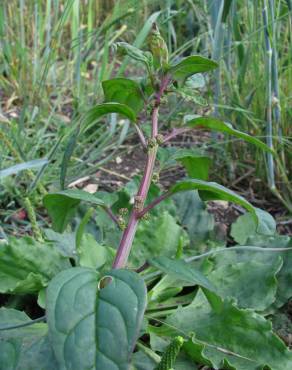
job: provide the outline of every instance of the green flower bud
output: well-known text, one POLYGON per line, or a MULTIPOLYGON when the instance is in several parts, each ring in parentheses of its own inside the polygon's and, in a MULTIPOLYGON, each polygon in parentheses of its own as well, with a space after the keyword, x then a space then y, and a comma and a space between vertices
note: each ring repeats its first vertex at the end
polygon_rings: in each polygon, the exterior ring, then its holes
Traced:
POLYGON ((150 138, 148 141, 148 149, 154 148, 157 144, 157 142, 155 138, 150 138))
POLYGON ((158 134, 156 137, 156 140, 159 145, 163 144, 164 140, 164 138, 162 134, 158 134))
POLYGON ((166 68, 168 64, 168 49, 166 44, 160 33, 156 23, 153 23, 152 28, 152 29, 148 38, 148 42, 149 48, 152 53, 153 57, 153 63, 155 68, 166 68))
POLYGON ((153 183, 158 183, 160 178, 160 177, 159 173, 153 173, 152 180, 153 183))
POLYGON ((129 211, 128 210, 127 208, 120 208, 119 211, 118 211, 121 216, 123 216, 127 215, 129 211))
POLYGON ((119 216, 118 219, 118 225, 121 230, 125 230, 126 226, 126 223, 123 217, 121 216, 119 216))
POLYGON ((146 221, 148 221, 150 218, 150 214, 149 213, 145 213, 141 218, 141 220, 146 221))

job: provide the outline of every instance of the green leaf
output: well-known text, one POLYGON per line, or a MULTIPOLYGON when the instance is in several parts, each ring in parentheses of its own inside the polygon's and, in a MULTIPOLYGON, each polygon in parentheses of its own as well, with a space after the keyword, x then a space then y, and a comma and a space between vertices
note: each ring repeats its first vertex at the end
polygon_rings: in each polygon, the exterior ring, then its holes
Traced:
POLYGON ((222 17, 222 22, 225 23, 226 23, 226 22, 228 15, 230 12, 232 5, 232 0, 225 0, 224 3, 224 5, 222 17))
POLYGON ((13 370, 28 370, 32 369, 45 370, 58 370, 53 351, 47 336, 48 328, 46 323, 33 323, 27 315, 23 312, 12 309, 0 308, 0 328, 22 325, 26 325, 25 326, 7 330, 0 330, 0 368, 4 370, 10 369, 13 370))
POLYGON ((165 273, 179 280, 185 281, 194 285, 198 285, 208 289, 214 292, 215 289, 211 282, 198 270, 188 264, 182 260, 175 260, 165 257, 158 257, 154 259, 149 259, 148 262, 153 266, 165 273))
POLYGON ((130 360, 141 326, 146 303, 146 287, 139 275, 131 271, 123 270, 113 270, 106 275, 112 280, 104 287, 98 290, 99 276, 97 272, 91 269, 81 268, 72 268, 61 273, 53 279, 48 288, 47 295, 47 318, 49 326, 49 334, 60 369, 82 369, 125 370, 129 368, 130 360))
POLYGON ((216 118, 212 117, 198 117, 187 122, 186 125, 193 128, 198 127, 212 130, 229 134, 239 138, 245 141, 255 145, 261 149, 270 152, 274 154, 274 151, 271 149, 264 143, 256 138, 249 135, 233 128, 231 124, 222 121, 216 118))
POLYGON ((139 351, 133 354, 133 360, 134 370, 153 370, 157 364, 154 360, 148 357, 147 355, 140 351, 139 351))
POLYGON ((59 192, 47 194, 43 199, 44 206, 48 211, 49 215, 52 220, 52 227, 54 231, 62 233, 66 228, 71 219, 73 218, 77 208, 81 201, 85 201, 98 206, 104 207, 106 205, 103 201, 93 194, 88 193, 88 192, 76 189, 70 189, 59 192))
POLYGON ((150 52, 145 52, 136 47, 125 42, 118 42, 114 44, 114 46, 117 50, 120 55, 129 57, 133 59, 146 65, 148 69, 150 69, 153 63, 153 58, 150 52))
POLYGON ((256 223, 258 223, 258 217, 256 213, 255 208, 247 201, 242 197, 238 195, 234 192, 214 182, 208 182, 200 180, 192 179, 187 179, 178 182, 170 188, 169 193, 171 194, 175 194, 179 192, 191 190, 198 190, 201 199, 205 201, 210 200, 223 200, 232 202, 238 204, 247 209, 251 213, 254 218, 256 223))
POLYGON ((274 370, 287 370, 291 369, 292 353, 288 351, 285 345, 271 330, 271 323, 267 321, 261 316, 249 310, 238 309, 230 300, 223 300, 216 296, 218 306, 214 308, 204 296, 200 291, 190 306, 179 308, 165 321, 181 336, 183 332, 186 335, 196 334, 193 343, 189 343, 186 347, 188 354, 193 360, 210 366, 216 368, 243 370, 258 370, 267 367, 274 370))
MULTIPOLYGON (((151 14, 144 24, 142 28, 136 37, 133 43, 133 47, 138 48, 142 47, 144 42, 152 28, 153 23, 156 22, 157 18, 161 15, 162 11, 158 11, 151 14)), ((122 64, 119 69, 119 75, 122 75, 127 67, 129 62, 129 57, 125 57, 125 58, 122 64)))
POLYGON ((185 168, 189 177, 204 180, 208 179, 209 172, 209 168, 211 164, 211 159, 207 156, 197 153, 192 152, 194 151, 188 150, 180 150, 173 155, 173 160, 174 159, 181 163, 185 168))
MULTIPOLYGON (((291 285, 292 277, 292 251, 289 250, 284 252, 276 253, 267 253, 269 252, 262 253, 258 252, 258 253, 253 252, 253 260, 255 260, 265 264, 270 265, 274 264, 279 255, 283 260, 283 265, 281 269, 277 275, 278 287, 276 298, 274 305, 276 307, 280 307, 284 305, 292 296, 292 283, 291 285)), ((281 235, 267 236, 257 236, 250 237, 248 241, 249 243, 255 246, 270 248, 288 248, 292 247, 292 238, 288 236, 281 235)), ((247 260, 251 259, 250 258, 247 252, 245 254, 247 260)))
POLYGON ((77 251, 79 258, 79 265, 83 267, 89 267, 95 269, 101 270, 101 269, 105 264, 109 269, 114 259, 115 250, 111 249, 96 242, 95 237, 91 234, 84 234, 82 238, 81 243, 77 251))
POLYGON ((132 80, 124 78, 116 78, 108 80, 102 82, 102 85, 106 102, 115 102, 123 104, 130 107, 135 113, 139 113, 144 106, 144 102, 142 92, 139 84, 132 80))
POLYGON ((51 229, 44 229, 44 233, 47 240, 50 241, 63 256, 72 258, 76 258, 76 249, 75 240, 76 238, 75 233, 71 232, 65 232, 61 234, 56 232, 51 229))
POLYGON ((170 257, 175 256, 177 249, 179 245, 181 236, 183 236, 184 232, 182 228, 177 224, 175 218, 166 211, 164 211, 158 216, 151 217, 149 221, 145 221, 139 225, 130 255, 130 265, 136 267, 145 262, 148 258, 152 258, 163 254, 164 255, 170 257))
POLYGON ((129 121, 135 122, 136 120, 136 115, 134 111, 128 106, 127 105, 113 102, 109 102, 105 103, 99 104, 89 110, 84 116, 82 121, 82 125, 86 127, 87 126, 95 122, 100 118, 105 115, 113 113, 115 113, 119 114, 125 118, 131 120, 129 121))
POLYGON ((60 177, 60 184, 62 191, 65 187, 65 185, 66 177, 70 160, 74 152, 79 137, 80 129, 80 125, 77 125, 77 126, 71 134, 69 138, 65 149, 64 152, 61 164, 60 177))
POLYGON ((275 300, 278 286, 276 276, 281 268, 283 263, 282 259, 277 253, 275 258, 270 259, 269 263, 258 261, 254 254, 247 260, 243 254, 239 252, 230 252, 215 257, 215 266, 213 271, 207 276, 216 288, 217 294, 224 298, 232 298, 236 300, 237 304, 240 308, 250 308, 258 311, 262 311, 268 308, 275 300))
POLYGON ((204 57, 195 55, 197 56, 190 56, 183 59, 183 60, 176 64, 171 66, 168 71, 175 79, 182 79, 184 80, 194 74, 199 73, 206 72, 214 69, 218 67, 218 64, 214 61, 204 57))
POLYGON ((249 237, 255 236, 256 234, 265 235, 274 235, 276 232, 276 223, 273 217, 267 212, 258 208, 255 209, 257 214, 259 222, 258 227, 250 213, 247 213, 241 216, 232 224, 231 229, 231 235, 236 242, 242 245, 246 244, 249 237))
POLYGON ((68 260, 60 255, 58 251, 49 243, 40 243, 28 237, 16 238, 11 237, 8 244, 2 245, 0 251, 0 293, 28 293, 37 292, 44 287, 47 286, 50 280, 61 271, 70 267, 70 264, 68 260))
POLYGON ((181 225, 186 229, 190 238, 191 246, 195 245, 196 249, 203 243, 205 246, 206 241, 211 239, 211 234, 214 229, 215 222, 213 215, 209 213, 206 209, 206 205, 200 198, 197 191, 187 191, 175 194, 173 198, 177 209, 177 216, 181 225))
POLYGON ((2 170, 0 170, 0 179, 2 179, 8 176, 12 175, 17 174, 22 171, 29 169, 41 167, 49 163, 48 160, 49 159, 35 159, 37 160, 32 160, 24 163, 20 163, 18 164, 2 170))

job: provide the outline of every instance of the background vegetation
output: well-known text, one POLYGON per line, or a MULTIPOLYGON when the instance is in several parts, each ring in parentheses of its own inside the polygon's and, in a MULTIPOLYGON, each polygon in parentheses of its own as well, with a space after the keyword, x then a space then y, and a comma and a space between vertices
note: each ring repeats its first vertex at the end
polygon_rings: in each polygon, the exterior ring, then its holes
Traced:
MULTIPOLYGON (((286 209, 291 209, 291 114, 292 57, 291 28, 291 0, 248 1, 138 0, 103 1, 99 0, 58 0, 36 1, 15 0, 0 3, 0 84, 1 186, 0 190, 1 216, 5 228, 12 233, 11 219, 22 206, 20 193, 34 192, 35 204, 39 203, 36 195, 49 186, 58 187, 64 183, 64 173, 67 173, 67 181, 93 174, 107 161, 111 159, 130 132, 127 125, 117 121, 113 115, 109 126, 101 125, 97 132, 88 130, 80 135, 78 143, 71 134, 76 119, 91 106, 102 99, 101 81, 113 75, 123 74, 125 64, 120 65, 112 54, 111 45, 116 41, 134 42, 137 47, 143 45, 153 20, 157 20, 172 52, 171 58, 176 59, 192 53, 212 57, 220 62, 220 68, 198 93, 196 89, 191 96, 184 96, 174 104, 180 107, 184 104, 195 113, 200 112, 210 112, 230 122, 239 129, 266 140, 267 144, 276 148, 277 156, 274 160, 252 147, 248 147, 233 140, 209 140, 208 147, 217 159, 215 180, 228 184, 257 201, 266 197, 270 200, 278 198, 286 209), (18 172, 19 167, 11 169, 18 173, 12 177, 2 170, 23 162, 21 169, 31 167, 36 169, 18 172), (74 152, 69 167, 65 157, 74 147, 74 152), (245 181, 247 173, 252 180, 245 181), (63 169, 60 180, 60 165, 63 169)), ((167 124, 181 120, 175 109, 164 118, 167 124)), ((20 221, 25 228, 30 226, 20 221)))
POLYGON ((291 0, 138 0, 14 0, 0 2, 0 362, 0 370, 113 368, 137 370, 195 369, 290 370, 292 359, 292 253, 292 238, 288 235, 292 229, 291 142, 292 24, 291 0))

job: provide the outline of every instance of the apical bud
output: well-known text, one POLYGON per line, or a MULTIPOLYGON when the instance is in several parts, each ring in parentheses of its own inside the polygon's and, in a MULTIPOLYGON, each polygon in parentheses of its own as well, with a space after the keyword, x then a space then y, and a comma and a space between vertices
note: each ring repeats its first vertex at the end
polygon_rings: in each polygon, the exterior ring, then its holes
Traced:
POLYGON ((151 32, 148 39, 148 43, 150 51, 152 52, 154 65, 155 68, 166 68, 168 64, 168 49, 166 44, 160 33, 156 23, 153 23, 151 32))

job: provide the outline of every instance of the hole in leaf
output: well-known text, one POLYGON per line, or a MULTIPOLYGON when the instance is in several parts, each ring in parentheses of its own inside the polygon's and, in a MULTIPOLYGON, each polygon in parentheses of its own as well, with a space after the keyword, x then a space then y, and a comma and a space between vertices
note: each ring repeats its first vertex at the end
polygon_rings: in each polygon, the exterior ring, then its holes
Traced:
POLYGON ((101 278, 98 284, 98 288, 99 290, 103 289, 113 281, 113 277, 109 276, 103 276, 105 277, 101 278))

